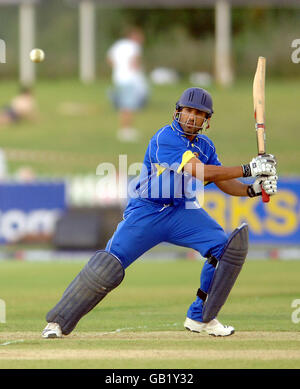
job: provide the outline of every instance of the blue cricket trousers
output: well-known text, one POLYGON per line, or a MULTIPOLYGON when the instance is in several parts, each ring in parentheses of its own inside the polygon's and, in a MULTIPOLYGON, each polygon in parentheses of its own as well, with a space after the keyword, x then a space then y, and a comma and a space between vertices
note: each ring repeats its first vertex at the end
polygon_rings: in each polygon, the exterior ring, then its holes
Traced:
MULTIPOLYGON (((165 206, 143 199, 131 200, 124 213, 124 219, 119 224, 115 232, 112 237, 108 242, 105 250, 115 255, 121 262, 124 268, 126 268, 145 252, 161 242, 166 242, 196 250, 204 257, 212 255, 219 259, 221 255, 228 238, 221 226, 207 214, 205 210, 201 208, 193 209, 186 209, 184 204, 177 206, 165 206)), ((200 287, 204 292, 208 291, 215 269, 213 266, 206 261, 202 269, 200 279, 200 287)), ((198 296, 188 309, 187 316, 193 320, 202 321, 202 314, 203 302, 198 296)))

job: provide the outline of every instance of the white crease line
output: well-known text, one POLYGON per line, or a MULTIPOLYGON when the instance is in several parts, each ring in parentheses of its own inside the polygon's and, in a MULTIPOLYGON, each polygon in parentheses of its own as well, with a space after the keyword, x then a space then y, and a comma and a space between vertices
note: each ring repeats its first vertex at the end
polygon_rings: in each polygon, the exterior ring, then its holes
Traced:
POLYGON ((0 344, 0 346, 4 346, 9 345, 15 343, 24 342, 24 340, 22 339, 20 340, 11 341, 0 344))
MULTIPOLYGON (((113 331, 109 332, 102 333, 102 335, 118 333, 122 331, 131 330, 141 329, 145 329, 150 328, 147 326, 139 326, 135 327, 130 327, 120 328, 113 331)), ((172 327, 177 326, 180 324, 178 323, 175 323, 171 324, 165 324, 158 327, 172 327)))

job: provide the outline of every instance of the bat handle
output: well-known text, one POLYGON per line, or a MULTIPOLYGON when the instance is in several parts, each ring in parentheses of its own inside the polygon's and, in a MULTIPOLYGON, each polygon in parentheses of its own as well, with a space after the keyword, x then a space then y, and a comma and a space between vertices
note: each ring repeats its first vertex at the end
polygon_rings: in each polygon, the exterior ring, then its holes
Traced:
MULTIPOLYGON (((261 186, 262 194, 262 200, 265 204, 266 203, 270 201, 270 197, 265 191, 263 188, 262 184, 261 186)), ((261 154, 260 153, 257 155, 265 155, 265 152, 261 154)))
POLYGON ((264 187, 261 187, 262 191, 262 201, 265 203, 269 202, 270 198, 271 197, 267 194, 263 188, 264 187))

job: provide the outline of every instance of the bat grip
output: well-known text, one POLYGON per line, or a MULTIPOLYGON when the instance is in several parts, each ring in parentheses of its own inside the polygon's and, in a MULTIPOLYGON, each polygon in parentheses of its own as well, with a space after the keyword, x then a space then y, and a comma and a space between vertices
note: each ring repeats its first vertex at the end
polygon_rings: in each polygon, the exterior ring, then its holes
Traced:
POLYGON ((270 198, 270 197, 265 191, 261 185, 262 193, 262 201, 265 203, 269 202, 270 198))
MULTIPOLYGON (((265 191, 263 188, 262 184, 261 186, 262 194, 262 200, 264 203, 268 203, 270 201, 270 197, 265 191)), ((261 154, 260 153, 257 155, 265 155, 265 152, 261 154)))

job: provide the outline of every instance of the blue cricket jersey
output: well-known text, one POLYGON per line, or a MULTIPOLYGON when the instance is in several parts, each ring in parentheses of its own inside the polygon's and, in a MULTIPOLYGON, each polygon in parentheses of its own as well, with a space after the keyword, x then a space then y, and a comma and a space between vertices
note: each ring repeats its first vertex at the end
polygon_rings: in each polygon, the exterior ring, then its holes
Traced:
MULTIPOLYGON (((144 253, 160 243, 164 242, 190 248, 197 251, 204 257, 211 255, 219 259, 224 251, 228 238, 221 226, 197 203, 197 188, 193 188, 198 180, 182 170, 186 163, 195 156, 205 164, 220 165, 213 143, 206 135, 197 135, 192 142, 188 140, 178 122, 173 121, 171 125, 163 127, 151 138, 145 155, 143 167, 140 176, 132 180, 129 190, 133 192, 131 198, 124 212, 123 219, 119 224, 115 232, 107 244, 105 250, 115 256, 125 269, 144 253)), ((207 293, 214 275, 215 269, 213 265, 206 261, 202 269, 200 280, 200 289, 207 293)), ((187 317, 202 322, 203 300, 198 296, 188 310, 187 317)))
POLYGON ((158 130, 156 134, 150 140, 145 156, 142 169, 140 176, 132 181, 130 185, 129 194, 131 205, 135 198, 143 199, 163 205, 167 204, 178 205, 188 201, 193 202, 197 201, 197 195, 203 186, 207 184, 202 182, 183 171, 184 166, 195 156, 204 164, 215 165, 221 165, 217 155, 213 142, 206 136, 202 134, 198 134, 192 141, 188 140, 178 122, 174 120, 171 125, 167 125, 158 130))

